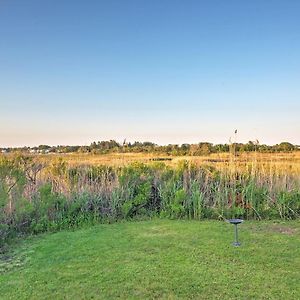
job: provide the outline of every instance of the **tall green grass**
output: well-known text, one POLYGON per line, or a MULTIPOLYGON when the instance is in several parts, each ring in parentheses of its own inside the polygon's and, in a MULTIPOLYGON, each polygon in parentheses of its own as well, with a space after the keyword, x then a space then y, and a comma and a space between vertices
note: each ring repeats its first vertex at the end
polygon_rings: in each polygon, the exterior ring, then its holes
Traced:
POLYGON ((217 168, 210 165, 195 165, 186 161, 180 161, 176 167, 170 167, 161 162, 155 162, 150 164, 136 163, 121 167, 101 166, 83 166, 71 167, 61 159, 43 166, 32 158, 18 156, 10 159, 2 157, 0 161, 0 232, 1 246, 7 239, 21 234, 36 233, 59 230, 63 228, 72 228, 88 224, 93 224, 101 222, 113 222, 121 219, 144 218, 155 216, 166 218, 205 219, 205 218, 222 219, 237 217, 248 219, 270 219, 274 218, 289 219, 299 218, 300 212, 300 198, 299 175, 275 172, 272 168, 259 166, 254 162, 250 163, 244 168, 237 168, 233 160, 227 167, 217 168))

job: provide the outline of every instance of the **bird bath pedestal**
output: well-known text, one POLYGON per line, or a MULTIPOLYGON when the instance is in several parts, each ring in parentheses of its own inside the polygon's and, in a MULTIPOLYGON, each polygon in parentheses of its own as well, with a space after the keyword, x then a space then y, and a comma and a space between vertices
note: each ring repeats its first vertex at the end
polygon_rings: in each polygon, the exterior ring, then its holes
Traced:
POLYGON ((241 219, 229 219, 228 221, 235 226, 235 242, 232 244, 235 246, 240 246, 241 244, 242 243, 238 242, 238 230, 237 225, 243 222, 243 220, 241 219))

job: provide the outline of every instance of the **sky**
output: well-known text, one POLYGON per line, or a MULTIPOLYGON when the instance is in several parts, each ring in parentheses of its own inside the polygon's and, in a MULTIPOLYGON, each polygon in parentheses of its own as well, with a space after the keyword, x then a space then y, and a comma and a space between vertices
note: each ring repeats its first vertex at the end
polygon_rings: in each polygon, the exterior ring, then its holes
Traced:
POLYGON ((237 142, 245 142, 258 139, 260 143, 275 144, 285 140, 300 145, 300 0, 251 0, 206 0, 150 0, 96 0, 0 0, 0 147, 47 144, 52 145, 88 145, 94 141, 114 139, 118 141, 151 141, 159 144, 208 142, 226 144, 238 129, 237 142))

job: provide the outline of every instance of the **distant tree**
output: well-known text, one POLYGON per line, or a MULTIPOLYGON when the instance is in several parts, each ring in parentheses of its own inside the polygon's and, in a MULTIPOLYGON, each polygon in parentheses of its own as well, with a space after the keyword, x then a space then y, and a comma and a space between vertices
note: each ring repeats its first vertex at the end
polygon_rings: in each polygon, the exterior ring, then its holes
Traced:
POLYGON ((213 152, 229 152, 229 145, 227 144, 218 144, 213 147, 213 152))
POLYGON ((39 145, 37 148, 37 150, 43 150, 41 151, 47 150, 51 148, 51 146, 47 145, 39 145))
POLYGON ((275 147, 277 151, 281 151, 285 152, 285 151, 289 152, 287 151, 292 151, 296 149, 294 145, 288 142, 284 142, 280 143, 281 144, 275 146, 275 147))
POLYGON ((240 150, 242 151, 249 152, 251 151, 255 151, 256 147, 254 142, 253 141, 249 141, 248 143, 241 145, 240 150))
POLYGON ((182 155, 187 155, 189 153, 190 149, 190 145, 186 143, 181 145, 181 149, 182 155))

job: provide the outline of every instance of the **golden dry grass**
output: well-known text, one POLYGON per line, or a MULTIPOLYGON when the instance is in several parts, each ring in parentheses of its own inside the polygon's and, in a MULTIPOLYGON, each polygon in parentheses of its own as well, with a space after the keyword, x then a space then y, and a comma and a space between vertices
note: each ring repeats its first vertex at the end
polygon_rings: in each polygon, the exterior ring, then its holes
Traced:
POLYGON ((135 162, 139 162, 148 164, 153 163, 153 159, 170 159, 162 161, 169 166, 176 166, 180 161, 184 160, 199 165, 209 165, 214 166, 219 169, 230 168, 234 168, 244 170, 252 170, 254 169, 262 171, 263 173, 288 174, 300 175, 300 151, 294 151, 296 152, 284 153, 242 153, 235 157, 234 157, 228 153, 215 153, 204 156, 168 156, 163 154, 147 153, 115 153, 98 155, 100 154, 82 154, 78 153, 60 154, 46 154, 34 155, 35 158, 47 164, 60 158, 67 162, 69 166, 89 165, 100 166, 98 165, 123 166, 135 162))
POLYGON ((209 165, 214 166, 220 169, 231 167, 239 169, 258 169, 264 172, 270 172, 278 174, 291 174, 300 175, 300 151, 294 151, 296 152, 284 153, 256 153, 252 152, 248 153, 242 153, 235 157, 234 157, 228 153, 215 153, 204 156, 168 156, 163 154, 147 153, 119 153, 101 154, 79 153, 57 154, 36 154, 32 155, 38 160, 47 164, 61 158, 68 163, 69 166, 89 165, 100 166, 98 165, 123 166, 134 162, 149 163, 153 163, 153 159, 169 159, 162 162, 170 166, 176 166, 180 161, 184 160, 199 165, 209 165))

